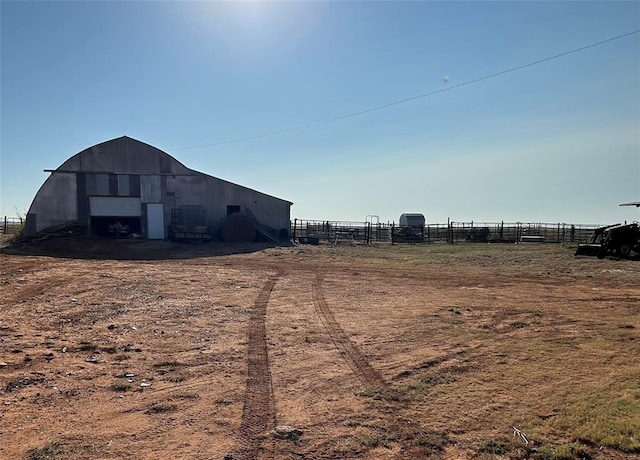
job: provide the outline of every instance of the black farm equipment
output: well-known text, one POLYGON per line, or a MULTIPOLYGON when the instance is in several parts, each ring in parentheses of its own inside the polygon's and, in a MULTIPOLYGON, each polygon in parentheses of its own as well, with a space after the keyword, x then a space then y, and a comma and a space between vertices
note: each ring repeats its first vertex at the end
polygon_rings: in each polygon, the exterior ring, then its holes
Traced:
POLYGON ((579 244, 575 255, 597 256, 599 258, 603 258, 608 255, 612 255, 623 258, 630 257, 634 252, 640 256, 640 227, 637 222, 630 224, 616 224, 598 228, 594 231, 589 244, 579 244))

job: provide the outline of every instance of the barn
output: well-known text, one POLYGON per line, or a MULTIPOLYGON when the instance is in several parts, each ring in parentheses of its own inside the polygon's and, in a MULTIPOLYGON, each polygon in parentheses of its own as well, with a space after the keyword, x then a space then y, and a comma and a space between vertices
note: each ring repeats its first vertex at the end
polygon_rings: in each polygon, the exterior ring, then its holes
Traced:
POLYGON ((44 170, 51 173, 37 193, 26 216, 25 235, 32 235, 47 229, 73 223, 81 225, 88 236, 100 237, 158 239, 221 239, 225 241, 289 240, 291 202, 190 169, 168 154, 152 146, 129 137, 123 136, 90 147, 72 156, 55 170, 44 170))

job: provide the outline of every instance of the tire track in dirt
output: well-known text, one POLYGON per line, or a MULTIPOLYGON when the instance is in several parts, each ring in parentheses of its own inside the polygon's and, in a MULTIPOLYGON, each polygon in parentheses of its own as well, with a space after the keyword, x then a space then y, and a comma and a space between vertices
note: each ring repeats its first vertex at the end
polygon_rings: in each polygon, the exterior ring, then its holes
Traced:
POLYGON ((266 314, 269 297, 279 278, 284 274, 279 271, 265 283, 255 302, 250 314, 248 337, 248 369, 243 412, 237 441, 239 445, 233 455, 233 459, 257 459, 263 447, 262 443, 266 432, 270 427, 275 426, 275 406, 268 354, 266 330, 266 314))
POLYGON ((323 280, 323 276, 319 271, 316 275, 312 288, 314 304, 316 311, 327 330, 331 339, 336 347, 344 352, 344 358, 357 376, 362 382, 370 386, 374 386, 380 389, 386 388, 387 384, 380 373, 372 367, 370 363, 357 346, 350 340, 345 332, 335 318, 324 297, 323 280))
POLYGON ((440 441, 442 434, 427 428, 423 428, 414 420, 407 420, 402 415, 407 409, 408 402, 402 400, 395 396, 395 391, 391 384, 385 381, 380 372, 374 369, 358 347, 349 338, 335 318, 324 297, 323 280, 323 273, 317 272, 312 288, 315 308, 336 347, 344 351, 343 357, 363 384, 379 393, 379 401, 376 409, 380 417, 386 420, 388 424, 384 436, 394 438, 399 445, 399 449, 393 457, 398 459, 415 458, 424 458, 442 450, 444 445, 440 441))

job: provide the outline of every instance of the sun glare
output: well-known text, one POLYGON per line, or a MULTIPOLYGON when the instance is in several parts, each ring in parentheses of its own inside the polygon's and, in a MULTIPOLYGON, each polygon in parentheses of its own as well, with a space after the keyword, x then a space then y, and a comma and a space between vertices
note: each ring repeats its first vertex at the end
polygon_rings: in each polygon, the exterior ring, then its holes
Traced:
POLYGON ((207 40, 220 40, 239 52, 250 52, 254 50, 263 53, 285 53, 309 36, 319 27, 325 6, 322 2, 302 3, 256 1, 238 1, 236 2, 217 2, 191 3, 186 7, 191 26, 197 34, 207 40))

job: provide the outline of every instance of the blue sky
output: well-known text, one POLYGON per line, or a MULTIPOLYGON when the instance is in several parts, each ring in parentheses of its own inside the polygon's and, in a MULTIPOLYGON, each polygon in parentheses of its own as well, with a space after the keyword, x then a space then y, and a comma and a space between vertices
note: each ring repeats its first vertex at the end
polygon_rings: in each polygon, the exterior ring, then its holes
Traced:
POLYGON ((640 220, 639 208, 619 207, 618 203, 640 200, 640 33, 462 87, 453 86, 640 29, 640 2, 120 2, 1 2, 1 215, 24 213, 47 174, 42 170, 56 168, 70 156, 99 142, 126 135, 163 149, 188 167, 292 201, 292 218, 363 221, 367 215, 378 215, 382 221, 397 221, 402 212, 424 212, 429 223, 452 220, 599 223, 640 220), (345 119, 323 122, 403 99, 448 88, 430 96, 345 119), (291 129, 281 134, 230 143, 225 142, 291 129))

